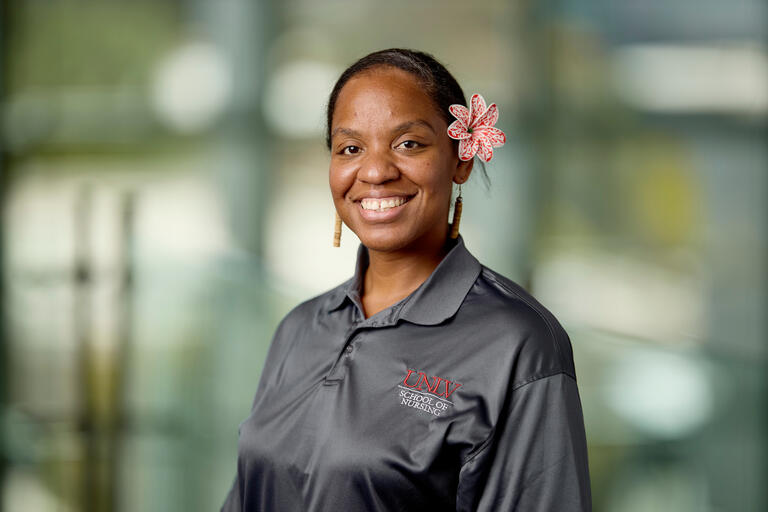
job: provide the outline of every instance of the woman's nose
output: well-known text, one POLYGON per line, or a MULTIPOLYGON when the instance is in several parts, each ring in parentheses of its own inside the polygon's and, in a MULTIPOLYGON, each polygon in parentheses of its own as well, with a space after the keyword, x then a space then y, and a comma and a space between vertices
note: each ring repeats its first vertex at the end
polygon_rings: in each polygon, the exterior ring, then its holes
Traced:
POLYGON ((377 184, 385 182, 399 177, 400 172, 394 161, 388 148, 376 149, 369 148, 358 171, 358 179, 365 182, 377 184))

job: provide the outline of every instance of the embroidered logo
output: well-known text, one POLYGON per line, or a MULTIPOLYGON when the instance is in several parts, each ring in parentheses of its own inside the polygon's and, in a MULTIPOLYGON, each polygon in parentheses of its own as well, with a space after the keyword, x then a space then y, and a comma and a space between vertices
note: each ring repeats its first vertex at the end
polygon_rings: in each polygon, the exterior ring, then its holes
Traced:
POLYGON ((424 411, 435 416, 439 416, 454 404, 449 398, 462 384, 437 376, 430 377, 424 372, 412 369, 408 369, 402 383, 398 385, 400 405, 410 407, 424 411))

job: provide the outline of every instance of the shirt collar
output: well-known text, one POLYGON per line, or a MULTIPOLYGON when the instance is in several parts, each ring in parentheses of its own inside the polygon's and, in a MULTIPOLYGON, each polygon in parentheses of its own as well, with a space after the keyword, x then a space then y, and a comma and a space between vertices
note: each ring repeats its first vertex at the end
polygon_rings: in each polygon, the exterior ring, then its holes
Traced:
MULTIPOLYGON (((481 264, 466 248, 461 234, 455 239, 449 239, 452 247, 426 280, 411 294, 400 302, 390 319, 395 323, 398 317, 417 324, 432 325, 440 323, 455 314, 481 271, 481 264)), ((326 310, 329 313, 339 308, 348 297, 352 302, 360 302, 364 276, 369 263, 368 249, 360 242, 357 252, 354 276, 339 286, 329 300, 326 310)))

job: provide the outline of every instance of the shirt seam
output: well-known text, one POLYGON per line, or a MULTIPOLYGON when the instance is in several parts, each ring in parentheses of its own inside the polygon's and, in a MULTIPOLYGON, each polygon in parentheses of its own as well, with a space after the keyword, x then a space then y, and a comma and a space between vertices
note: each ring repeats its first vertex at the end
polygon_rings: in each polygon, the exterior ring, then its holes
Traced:
POLYGON ((551 322, 539 309, 536 305, 530 302, 527 298, 520 294, 515 290, 511 288, 506 284, 499 280, 490 272, 484 272, 487 276, 490 279, 523 302, 535 312, 544 322, 546 324, 552 338, 555 350, 557 352, 560 364, 565 366, 565 360, 558 342, 558 338, 551 322))
POLYGON ((568 370, 564 368, 558 368, 537 373, 525 379, 513 384, 512 391, 518 390, 520 388, 535 381, 548 377, 554 376, 562 373, 570 377, 574 380, 577 380, 574 374, 568 370))
MULTIPOLYGON (((545 371, 534 375, 512 386, 512 391, 517 390, 527 385, 539 380, 561 374, 564 374, 571 378, 575 381, 575 378, 567 369, 561 369, 545 371)), ((496 427, 491 429, 488 435, 480 444, 473 453, 471 453, 461 462, 460 469, 466 465, 483 452, 491 443, 496 431, 496 427)))

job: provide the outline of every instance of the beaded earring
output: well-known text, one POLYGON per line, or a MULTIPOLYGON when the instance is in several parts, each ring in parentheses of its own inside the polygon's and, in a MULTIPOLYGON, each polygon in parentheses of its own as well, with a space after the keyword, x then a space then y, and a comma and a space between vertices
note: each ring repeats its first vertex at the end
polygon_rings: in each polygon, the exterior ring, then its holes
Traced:
POLYGON ((340 247, 340 240, 342 228, 342 220, 339 215, 337 210, 335 216, 335 225, 334 232, 333 247, 340 247))
POLYGON ((459 226, 461 215, 462 209, 462 205, 461 184, 459 184, 459 192, 457 197, 455 198, 453 216, 451 226, 450 238, 454 239, 457 238, 459 231, 459 226))

